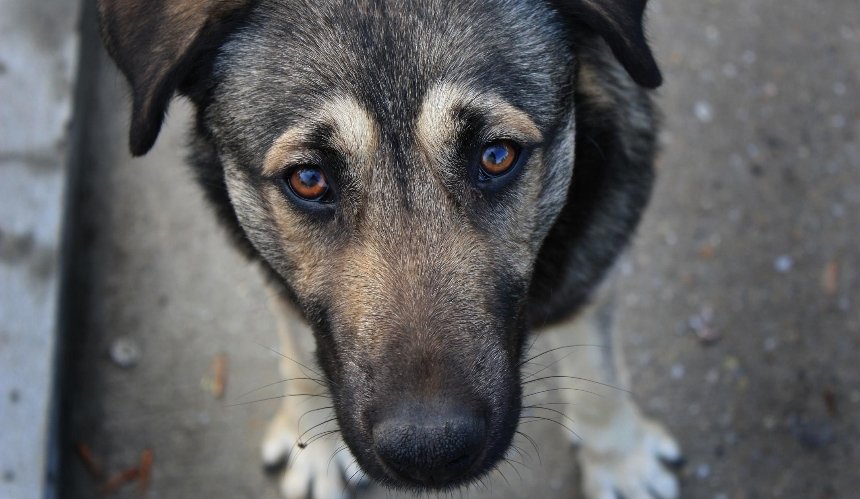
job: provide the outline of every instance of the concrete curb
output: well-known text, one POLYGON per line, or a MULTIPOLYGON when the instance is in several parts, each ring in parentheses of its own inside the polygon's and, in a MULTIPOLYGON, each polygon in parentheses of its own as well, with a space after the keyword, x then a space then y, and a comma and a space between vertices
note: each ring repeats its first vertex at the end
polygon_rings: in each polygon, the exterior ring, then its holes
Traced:
POLYGON ((62 234, 68 178, 68 158, 72 149, 71 128, 80 43, 78 26, 80 2, 64 0, 1 0, 0 5, 0 94, 4 97, 0 110, 0 284, 0 443, 0 497, 28 499, 44 496, 49 457, 52 400, 58 327, 58 313, 61 276, 62 234))

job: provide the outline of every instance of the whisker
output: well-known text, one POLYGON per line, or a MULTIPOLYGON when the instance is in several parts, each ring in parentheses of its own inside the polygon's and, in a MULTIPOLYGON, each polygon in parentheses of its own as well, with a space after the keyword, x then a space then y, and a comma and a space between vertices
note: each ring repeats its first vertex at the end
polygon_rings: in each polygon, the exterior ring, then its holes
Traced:
POLYGON ((519 365, 520 367, 540 357, 553 352, 564 349, 573 348, 584 347, 609 348, 603 345, 587 344, 573 344, 554 348, 547 350, 539 354, 522 361, 521 361, 519 365))
MULTIPOLYGON (((347 481, 343 491, 342 491, 341 495, 341 499, 345 498, 350 485, 350 481, 352 477, 356 474, 354 473, 347 481)), ((348 465, 344 471, 344 474, 348 473, 349 467, 350 469, 353 465, 357 464, 357 460, 353 460, 353 462, 348 465)), ((360 466, 356 471, 356 473, 360 470, 360 466)))
POLYGON ((307 415, 312 413, 317 412, 328 409, 332 409, 334 407, 332 406, 325 406, 327 407, 322 407, 305 411, 299 418, 297 424, 297 431, 300 431, 301 423, 302 419, 307 415))
POLYGON ((329 430, 321 432, 313 436, 304 443, 304 448, 306 448, 315 442, 330 435, 335 434, 340 432, 339 428, 333 430, 329 430))
POLYGON ((327 467, 326 468, 328 473, 331 464, 336 455, 344 450, 348 449, 347 445, 344 444, 336 449, 332 454, 329 459, 327 463, 327 467))
POLYGON ((538 446, 536 442, 532 437, 525 433, 521 431, 517 430, 515 433, 520 435, 524 437, 527 441, 529 441, 535 450, 538 458, 539 464, 542 464, 542 461, 538 446))
POLYGON ((566 390, 575 391, 579 391, 593 395, 601 398, 605 398, 603 396, 595 392, 590 391, 585 389, 569 387, 555 387, 553 388, 547 389, 531 393, 523 396, 524 398, 537 395, 554 391, 562 391, 566 390))
MULTIPOLYGON (((521 448, 515 444, 511 443, 510 445, 510 449, 517 452, 517 453, 522 459, 524 461, 527 459, 531 459, 531 455, 526 451, 521 448)), ((528 467, 523 463, 524 466, 528 467)))
POLYGON ((312 430, 336 420, 334 417, 329 419, 315 425, 311 427, 306 430, 296 439, 297 445, 301 446, 302 444, 302 437, 312 430))
POLYGON ((562 427, 571 433, 579 439, 582 440, 582 438, 573 430, 566 425, 559 421, 546 417, 532 415, 530 416, 524 416, 533 420, 529 421, 523 421, 523 424, 541 421, 548 421, 556 424, 562 427))
POLYGON ((521 483, 523 480, 522 474, 519 471, 514 464, 514 463, 518 464, 522 466, 526 466, 525 465, 517 461, 513 460, 509 458, 504 458, 503 462, 507 463, 516 474, 517 474, 520 481, 521 483))
POLYGON ((540 410, 544 410, 547 411, 552 412, 561 416, 569 421, 573 424, 577 424, 571 418, 562 412, 551 408, 536 406, 529 406, 529 408, 540 410))
POLYGON ((296 377, 294 378, 289 378, 270 383, 254 389, 243 393, 239 395, 236 399, 241 399, 247 396, 273 386, 292 381, 304 380, 308 380, 313 381, 317 383, 321 386, 325 388, 325 384, 320 380, 315 378, 305 377, 296 377))
POLYGON ((296 364, 305 369, 310 371, 320 377, 325 377, 322 373, 304 364, 266 345, 260 344, 262 343, 254 342, 259 346, 272 352, 279 356, 296 364))
POLYGON ((509 489, 511 485, 504 473, 503 473, 498 465, 492 469, 499 474, 499 475, 505 482, 509 489))
POLYGON ((255 400, 246 402, 229 404, 228 404, 223 407, 234 407, 247 405, 269 401, 274 400, 278 400, 286 398, 302 396, 315 397, 330 398, 330 395, 324 394, 317 394, 299 393, 297 394, 288 394, 255 400))
POLYGON ((521 384, 524 385, 530 383, 542 381, 550 379, 570 379, 588 382, 596 384, 602 386, 618 390, 629 394, 631 393, 629 390, 609 384, 585 378, 573 376, 559 375, 550 375, 522 382, 521 384))
POLYGON ((527 380, 535 377, 539 374, 551 368, 560 363, 571 356, 577 352, 569 352, 560 358, 544 366, 540 369, 526 376, 523 380, 527 380))
POLYGON ((363 472, 360 466, 357 469, 350 477, 347 481, 347 488, 351 487, 351 483, 353 478, 359 473, 363 473, 363 472))

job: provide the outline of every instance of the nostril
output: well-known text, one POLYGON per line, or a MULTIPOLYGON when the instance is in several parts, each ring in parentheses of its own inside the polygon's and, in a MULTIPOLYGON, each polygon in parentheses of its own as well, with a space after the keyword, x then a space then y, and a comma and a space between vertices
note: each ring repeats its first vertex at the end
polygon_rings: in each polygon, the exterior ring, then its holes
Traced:
POLYGON ((485 424, 482 418, 456 411, 404 410, 398 416, 385 419, 374 425, 373 435, 376 454, 385 465, 399 477, 427 484, 441 485, 455 481, 468 473, 483 452, 486 438, 485 424))
POLYGON ((458 467, 456 468, 467 466, 471 464, 472 458, 475 456, 471 454, 464 454, 454 459, 447 464, 448 467, 453 468, 458 467))

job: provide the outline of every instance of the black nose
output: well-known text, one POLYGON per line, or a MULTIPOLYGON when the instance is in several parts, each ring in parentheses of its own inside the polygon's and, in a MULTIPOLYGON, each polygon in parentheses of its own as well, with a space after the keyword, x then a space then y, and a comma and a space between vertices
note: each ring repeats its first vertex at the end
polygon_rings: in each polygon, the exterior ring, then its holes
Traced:
POLYGON ((452 405, 405 404, 394 415, 384 418, 373 426, 373 436, 376 454, 398 478, 428 486, 441 486, 453 483, 465 477, 481 454, 485 446, 486 434, 484 419, 465 407, 452 405))

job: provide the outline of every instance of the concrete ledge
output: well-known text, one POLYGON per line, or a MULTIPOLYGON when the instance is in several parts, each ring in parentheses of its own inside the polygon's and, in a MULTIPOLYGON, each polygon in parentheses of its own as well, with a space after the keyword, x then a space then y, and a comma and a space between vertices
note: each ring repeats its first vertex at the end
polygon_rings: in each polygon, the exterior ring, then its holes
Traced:
POLYGON ((0 94, 4 103, 0 107, 0 284, 0 443, 0 497, 25 499, 43 496, 47 462, 57 326, 58 293, 60 278, 61 231, 66 186, 70 123, 72 115, 79 54, 79 2, 64 0, 0 0, 0 94))

